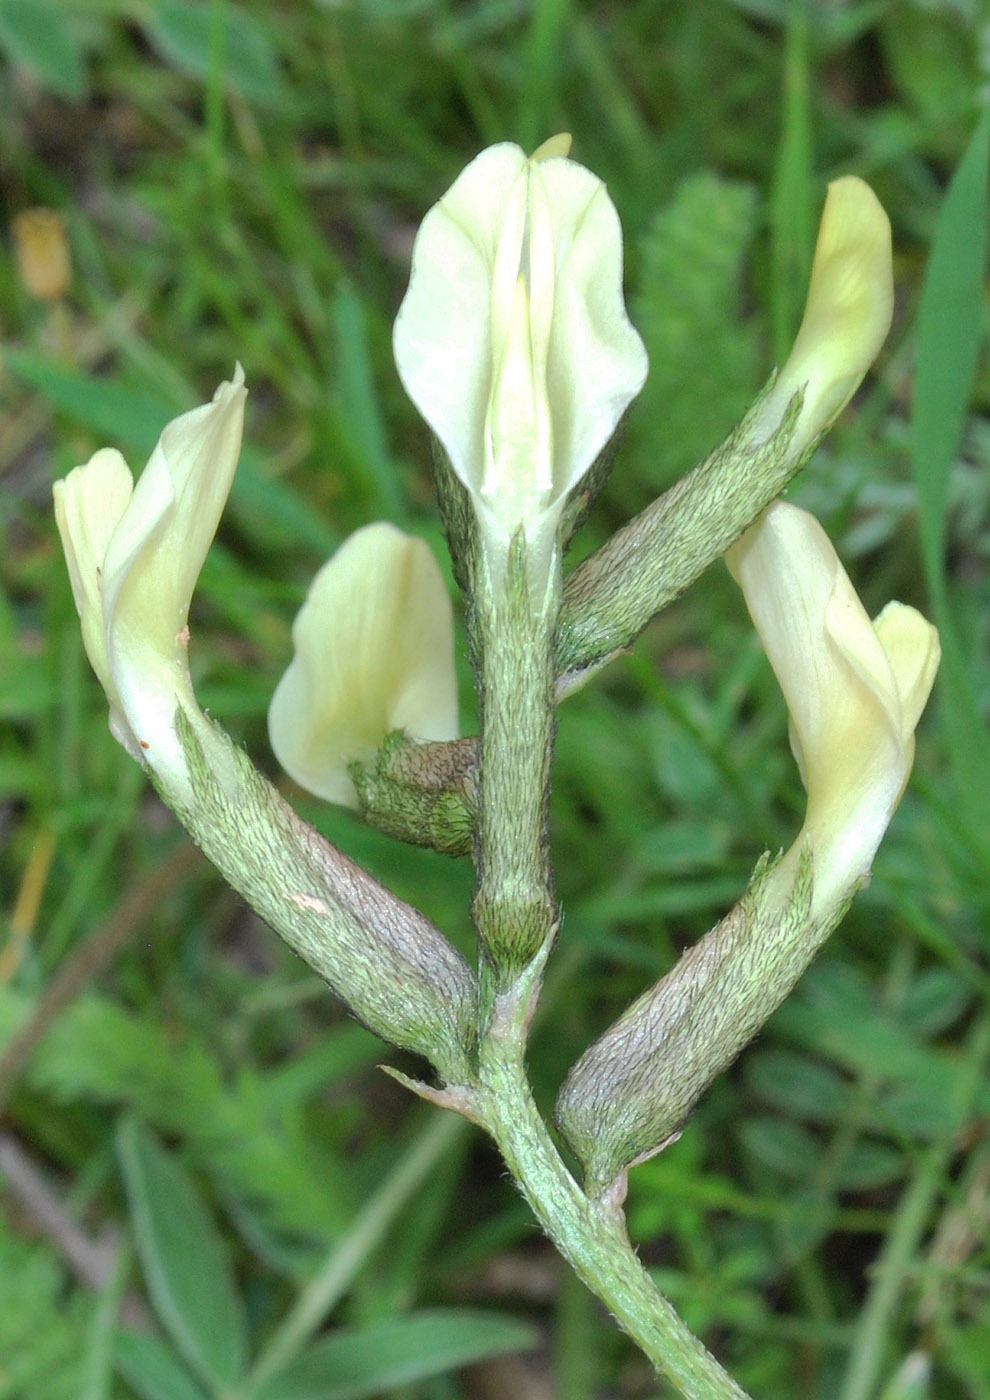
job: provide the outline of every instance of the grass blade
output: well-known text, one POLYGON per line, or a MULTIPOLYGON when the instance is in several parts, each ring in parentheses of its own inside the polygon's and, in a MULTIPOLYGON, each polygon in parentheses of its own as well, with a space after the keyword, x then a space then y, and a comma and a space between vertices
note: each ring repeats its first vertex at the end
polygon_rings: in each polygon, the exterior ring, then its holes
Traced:
POLYGON ((912 457, 917 490, 923 561, 944 651, 940 689, 940 716, 960 802, 975 830, 987 831, 990 826, 986 795, 990 788, 990 747, 951 608, 946 571, 947 510, 951 472, 961 438, 981 346, 990 205, 990 110, 987 106, 952 180, 937 220, 918 315, 916 374, 912 428, 912 457))

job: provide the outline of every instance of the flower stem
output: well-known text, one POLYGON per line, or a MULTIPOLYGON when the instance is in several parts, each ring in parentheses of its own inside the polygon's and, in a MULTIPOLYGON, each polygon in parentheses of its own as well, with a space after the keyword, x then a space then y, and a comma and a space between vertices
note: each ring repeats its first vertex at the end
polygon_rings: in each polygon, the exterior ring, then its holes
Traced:
MULTIPOLYGON (((497 1025, 482 1044, 480 1070, 484 1121, 545 1232, 589 1289, 603 1302, 620 1325, 640 1347, 660 1375, 667 1377, 687 1400, 749 1400, 746 1394, 685 1324, 669 1301, 658 1290, 630 1244, 621 1207, 588 1199, 566 1168, 535 1103, 524 1070, 520 1046, 523 1017, 507 1017, 502 1024, 507 1033, 501 1036, 497 1025)), ((517 1003, 524 1008, 530 1000, 530 989, 522 985, 517 1003)))
POLYGON ((560 596, 559 561, 554 562, 535 599, 523 548, 512 547, 503 569, 491 570, 485 561, 478 570, 474 588, 472 642, 481 708, 479 797, 475 855, 479 878, 472 911, 482 950, 483 1002, 480 1017, 483 1031, 494 1012, 494 1001, 552 943, 559 922, 549 856, 549 798, 554 726, 554 667, 552 649, 560 596))
POLYGON ((534 589, 520 534, 502 568, 490 569, 486 558, 474 572, 472 645, 481 701, 480 796, 475 855, 479 876, 473 911, 482 951, 479 1059, 470 1115, 491 1133, 544 1230, 586 1285, 607 1307, 663 1376, 668 1376, 687 1400, 747 1400, 746 1396, 687 1327, 650 1278, 629 1243, 621 1203, 607 1196, 591 1200, 567 1171, 533 1099, 524 1068, 527 1030, 559 921, 553 888, 548 836, 550 773, 554 731, 554 639, 560 603, 559 561, 554 560, 545 586, 534 589))

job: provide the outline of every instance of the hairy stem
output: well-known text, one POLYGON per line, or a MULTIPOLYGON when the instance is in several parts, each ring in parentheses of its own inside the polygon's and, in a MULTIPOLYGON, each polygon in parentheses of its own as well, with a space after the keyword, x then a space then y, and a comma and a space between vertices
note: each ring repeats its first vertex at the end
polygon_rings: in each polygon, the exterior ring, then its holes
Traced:
MULTIPOLYGON (((508 1034, 500 1035, 496 1026, 482 1045, 480 1069, 482 1110, 487 1126, 542 1227, 564 1258, 647 1356, 659 1374, 669 1379, 687 1400, 747 1400, 747 1396, 687 1326, 653 1282, 630 1243, 621 1206, 589 1200, 568 1171, 535 1104, 523 1067, 520 1043, 524 1016, 508 1016, 501 1024, 508 1034)), ((525 1007, 530 1000, 529 989, 523 985, 518 1005, 525 1007)))
POLYGON ((495 1011, 494 1001, 554 939, 558 922, 549 851, 549 790, 554 731, 554 673, 552 649, 560 594, 558 563, 535 599, 523 549, 512 549, 505 569, 494 576, 484 563, 477 569, 473 605, 472 645, 479 688, 481 720, 478 820, 475 845, 478 884, 472 909, 483 957, 482 1028, 495 1011))
POLYGON ((536 599, 520 534, 503 570, 474 569, 472 642, 481 702, 479 813, 475 850, 479 878, 473 911, 482 951, 479 1057, 476 1082, 469 1091, 472 1117, 490 1131, 544 1230, 586 1285, 607 1307, 663 1376, 667 1376, 688 1400, 747 1400, 744 1393, 696 1338, 652 1282, 629 1243, 621 1202, 608 1195, 591 1201, 569 1173, 533 1100, 524 1067, 527 1031, 558 924, 548 840, 548 812, 553 741, 555 668, 553 650, 560 596, 558 561, 536 599))

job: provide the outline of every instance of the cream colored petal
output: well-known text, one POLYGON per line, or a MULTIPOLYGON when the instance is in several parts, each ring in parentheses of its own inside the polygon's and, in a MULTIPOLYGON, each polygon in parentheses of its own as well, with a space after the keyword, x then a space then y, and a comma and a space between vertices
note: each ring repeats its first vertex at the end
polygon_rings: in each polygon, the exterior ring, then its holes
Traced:
POLYGON ((104 593, 109 659, 122 706, 151 766, 160 762, 154 735, 167 742, 177 695, 193 702, 186 651, 189 604, 234 479, 244 423, 244 371, 238 366, 233 380, 219 387, 212 401, 170 421, 134 489, 134 496, 106 551, 104 593))
POLYGON ((187 661, 187 618, 193 590, 228 495, 239 455, 246 393, 242 371, 238 365, 233 381, 220 386, 212 402, 169 422, 136 486, 131 503, 108 545, 103 586, 110 665, 122 708, 150 766, 178 763, 184 773, 171 724, 179 701, 196 714, 187 661))
POLYGON ((81 617, 98 615, 102 618, 101 578, 108 544, 128 505, 133 491, 133 478, 122 455, 114 449, 101 449, 84 465, 77 467, 53 486, 54 512, 64 550, 76 608, 81 617))
POLYGON ((804 831, 810 837, 815 855, 815 909, 844 896, 866 874, 902 794, 914 757, 913 727, 905 732, 900 695, 883 646, 844 573, 825 615, 825 643, 837 659, 836 685, 824 698, 824 721, 817 734, 814 764, 808 768, 808 807, 804 831))
POLYGON ((730 552, 728 566, 743 589, 746 602, 784 694, 791 717, 791 736, 808 793, 807 817, 800 837, 780 869, 781 881, 790 876, 806 843, 811 843, 814 875, 814 909, 818 914, 845 898, 866 874, 906 783, 914 753, 913 731, 937 662, 937 641, 922 618, 920 627, 897 611, 888 611, 878 630, 872 625, 817 520, 795 507, 777 501, 730 552))
POLYGON ((76 468, 53 486, 55 516, 63 547, 87 656, 110 701, 115 734, 136 757, 140 756, 135 739, 129 732, 120 711, 107 650, 102 582, 106 552, 110 541, 129 505, 133 490, 133 480, 124 458, 115 449, 101 449, 85 464, 76 468))
POLYGON ((855 177, 845 177, 830 183, 821 222, 804 317, 790 356, 762 408, 760 434, 767 438, 775 431, 792 396, 803 388, 804 400, 794 442, 802 449, 828 428, 857 389, 889 332, 893 308, 893 283, 890 223, 869 185, 855 177))
MULTIPOLYGON (((729 569, 743 590, 749 610, 782 689, 791 720, 792 742, 806 785, 828 718, 830 701, 840 690, 842 670, 836 650, 823 644, 825 617, 843 571, 829 541, 812 516, 780 502, 770 508, 725 556, 729 569)), ((863 624, 869 629, 869 619, 861 608, 863 624)))
POLYGON ((484 429, 484 458, 478 492, 507 540, 522 520, 531 520, 545 509, 553 494, 553 428, 547 396, 547 362, 554 303, 554 253, 550 215, 541 180, 526 165, 512 188, 493 272, 491 298, 492 372, 484 429))
POLYGON ((891 601, 874 620, 874 627, 885 652, 896 682, 901 704, 902 727, 905 734, 913 733, 931 693, 940 660, 940 645, 937 629, 912 607, 891 601))
POLYGON ((457 694, 453 655, 453 620, 447 589, 428 545, 387 523, 366 526, 351 536, 317 575, 293 627, 294 658, 276 690, 269 712, 269 731, 273 750, 282 766, 300 785, 328 800, 354 806, 356 798, 346 765, 371 758, 389 732, 400 728, 418 740, 446 740, 457 736, 457 694))
POLYGON ((491 519, 504 541, 525 520, 527 538, 552 532, 566 496, 593 465, 645 378, 647 362, 642 342, 626 317, 622 296, 622 241, 618 219, 602 182, 574 162, 541 151, 537 162, 528 161, 517 146, 495 146, 479 155, 426 217, 415 244, 410 286, 395 325, 396 363, 405 388, 442 443, 458 476, 474 497, 484 527, 491 519))
POLYGON ((239 456, 246 394, 243 371, 238 364, 233 381, 222 384, 211 401, 167 423, 145 469, 135 487, 132 504, 107 550, 104 586, 108 616, 112 622, 122 602, 122 589, 140 604, 142 630, 157 632, 156 641, 165 649, 184 626, 193 591, 228 496, 239 456))
POLYGON ((484 461, 484 430, 493 373, 491 307, 495 263, 513 187, 527 165, 523 152, 513 144, 499 144, 480 153, 423 220, 414 246, 410 282, 395 323, 394 348, 397 369, 407 393, 443 445, 455 471, 470 491, 479 491, 484 461))
POLYGON ((571 133, 559 133, 543 142, 530 156, 530 160, 534 163, 539 163, 555 157, 567 158, 570 154, 573 140, 571 133))
POLYGON ((548 365, 548 393, 554 428, 554 483, 558 498, 570 492, 587 472, 612 437, 621 418, 644 384, 649 363, 641 338, 628 319, 622 294, 623 255, 621 225, 603 182, 573 161, 547 161, 540 170, 553 220, 557 293, 548 365))

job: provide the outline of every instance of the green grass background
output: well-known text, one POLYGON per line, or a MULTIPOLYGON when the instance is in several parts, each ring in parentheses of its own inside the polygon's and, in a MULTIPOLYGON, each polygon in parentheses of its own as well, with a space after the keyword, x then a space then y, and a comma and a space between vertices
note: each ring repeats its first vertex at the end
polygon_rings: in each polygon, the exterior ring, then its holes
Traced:
MULTIPOLYGON (((717 444, 787 347, 800 315, 825 182, 848 171, 869 179, 893 219, 897 302, 892 334, 862 392, 789 495, 820 515, 871 612, 896 596, 938 619, 946 655, 938 693, 919 731, 916 772, 864 893, 792 998, 701 1105, 678 1144, 633 1174, 628 1216, 641 1254, 692 1326, 760 1400, 986 1400, 990 1395, 990 923, 990 662, 990 394, 986 358, 988 16, 977 0, 282 0, 0 0, 0 223, 39 203, 62 212, 72 241, 73 285, 61 306, 41 307, 21 287, 8 238, 0 250, 0 1013, 0 1150, 0 1201, 0 1400, 355 1400, 548 1400, 669 1396, 585 1292, 559 1268, 485 1142, 411 1101, 373 1066, 416 1068, 357 1027, 203 864, 181 857, 162 891, 148 885, 185 840, 106 728, 106 704, 86 664, 50 509, 50 482, 108 443, 140 468, 166 419, 206 399, 240 359, 251 391, 243 466, 194 602, 192 658, 200 699, 272 774, 264 720, 306 584, 332 548, 362 522, 385 517, 443 547, 429 481, 426 432, 397 384, 389 343, 418 219, 484 144, 573 132, 575 156, 605 179, 625 227, 627 300, 653 361, 608 489, 576 548, 586 551, 717 444), (10 1037, 35 1019, 68 967, 72 983, 46 1030, 12 1068, 10 1037), (72 1234, 117 1241, 87 1284, 72 1263, 72 1234), (115 1321, 121 1298, 149 1322, 121 1337, 115 1321), (42 1209, 13 1187, 24 1171, 48 1193, 42 1209)), ((760 852, 790 843, 804 810, 781 700, 727 572, 717 566, 560 714, 553 835, 565 922, 532 1041, 532 1073, 544 1102, 593 1035, 737 899, 760 852)), ((468 866, 391 844, 345 813, 293 793, 305 815, 468 949, 468 866)), ((474 715, 461 636, 464 730, 474 715)))

